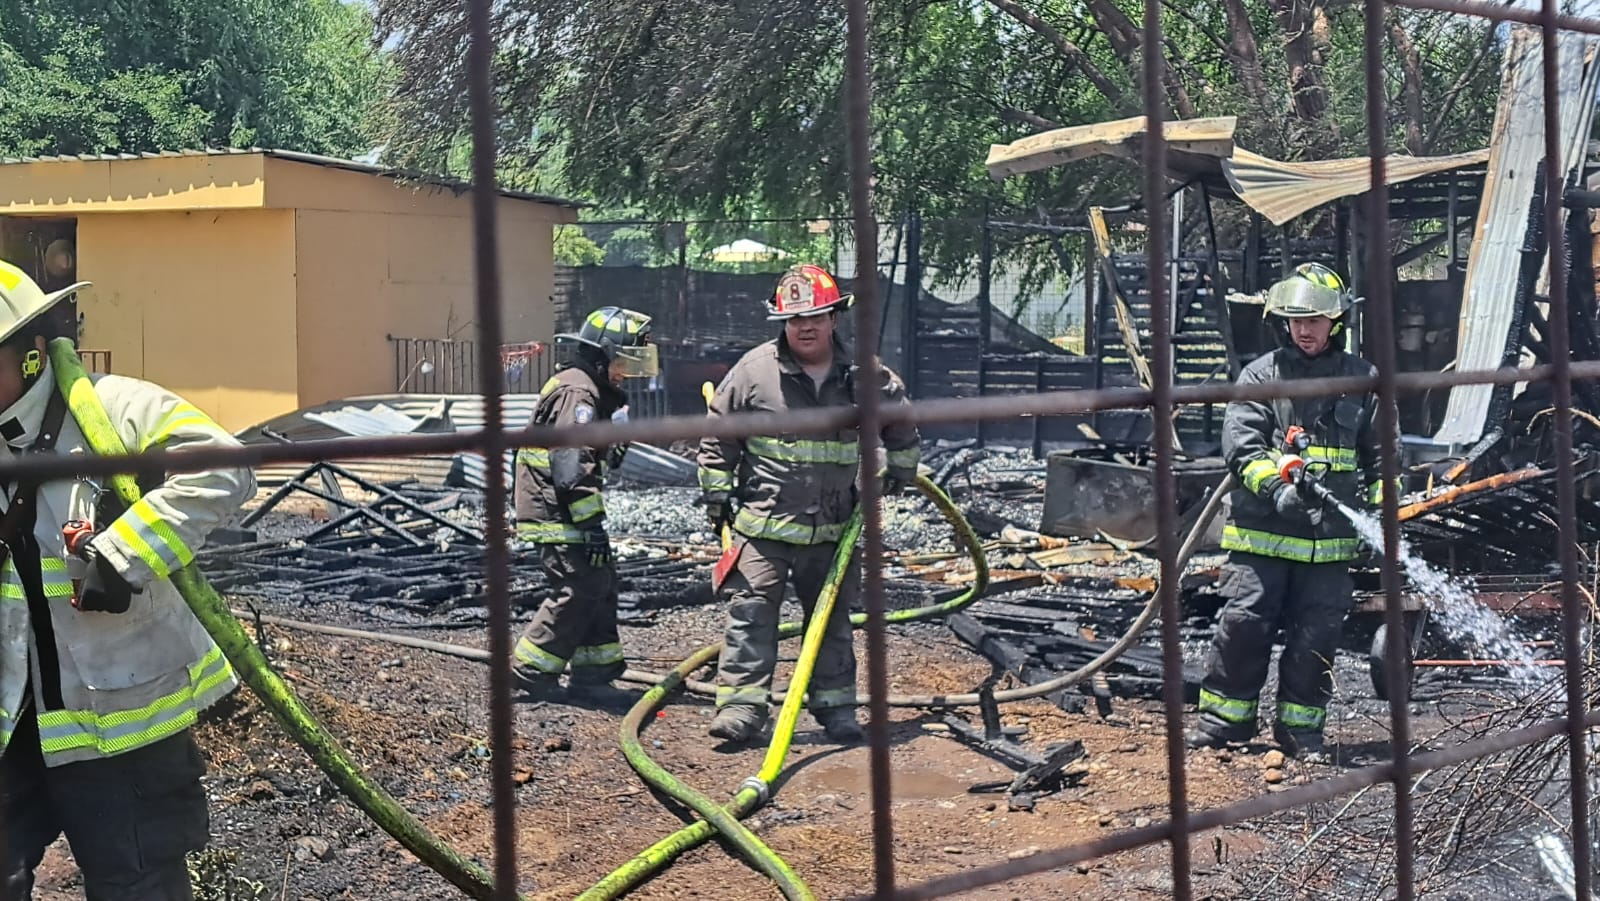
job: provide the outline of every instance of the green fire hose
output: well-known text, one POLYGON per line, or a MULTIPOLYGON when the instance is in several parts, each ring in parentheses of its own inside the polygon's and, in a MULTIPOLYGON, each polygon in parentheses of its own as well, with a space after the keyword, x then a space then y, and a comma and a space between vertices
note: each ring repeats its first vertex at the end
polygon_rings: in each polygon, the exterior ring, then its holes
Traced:
MULTIPOLYGON (((196 566, 190 564, 170 577, 191 610, 228 659, 235 671, 330 779, 375 822, 423 862, 469 896, 484 901, 494 897, 493 877, 440 840, 379 786, 369 779, 275 672, 226 605, 196 566)), ((70 339, 50 341, 49 353, 57 384, 85 437, 97 454, 108 456, 125 455, 128 451, 98 398, 70 339)), ((110 478, 110 485, 125 504, 135 504, 143 495, 132 475, 120 474, 110 478)))
MULTIPOLYGON (((626 758, 646 782, 698 812, 703 818, 654 844, 579 896, 578 901, 608 901, 622 896, 683 853, 719 833, 749 862, 774 881, 789 901, 813 901, 815 896, 786 863, 738 821, 766 803, 787 757, 814 664, 842 582, 861 531, 861 516, 859 508, 848 522, 828 576, 805 633, 800 654, 759 773, 742 784, 726 808, 679 781, 645 753, 640 735, 651 714, 698 669, 714 660, 722 648, 720 643, 701 649, 682 662, 632 708, 621 724, 621 741, 626 758)), ((974 581, 964 593, 942 603, 887 614, 889 623, 906 623, 954 613, 976 600, 988 586, 988 568, 981 542, 949 497, 928 478, 918 477, 917 487, 938 507, 968 551, 974 564, 974 581)), ((780 638, 791 638, 802 631, 796 622, 780 625, 780 638)), ((857 614, 850 619, 857 628, 865 622, 865 614, 857 614)))

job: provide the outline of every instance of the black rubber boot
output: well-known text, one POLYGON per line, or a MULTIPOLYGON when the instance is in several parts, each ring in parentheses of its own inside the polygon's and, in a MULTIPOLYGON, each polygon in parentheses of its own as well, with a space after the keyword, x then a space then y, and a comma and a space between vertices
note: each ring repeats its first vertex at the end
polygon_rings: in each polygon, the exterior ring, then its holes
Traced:
POLYGON ((1210 748, 1221 748, 1229 745, 1246 744, 1254 738, 1254 730, 1244 727, 1219 727, 1208 724, 1207 719, 1203 716, 1200 723, 1185 734, 1184 740, 1186 747, 1191 749, 1210 748))
POLYGON ((567 696, 574 704, 624 710, 631 708, 642 696, 642 692, 620 688, 608 682, 603 683, 576 681, 569 681, 567 696))
POLYGON ((711 736, 728 742, 746 742, 758 736, 765 725, 768 717, 766 708, 751 705, 736 704, 720 707, 708 731, 711 736))
POLYGON ((1280 723, 1274 725, 1273 734, 1274 739, 1285 755, 1309 764, 1325 765, 1332 763, 1333 758, 1321 731, 1297 730, 1290 729, 1280 723))
POLYGON ((565 700, 565 693, 560 682, 560 676, 556 674, 546 673, 523 666, 514 666, 513 671, 517 685, 521 690, 520 700, 530 702, 552 702, 565 700))
POLYGON ((831 707, 813 710, 812 715, 823 728, 829 740, 839 744, 855 744, 864 740, 864 732, 855 715, 853 707, 831 707))

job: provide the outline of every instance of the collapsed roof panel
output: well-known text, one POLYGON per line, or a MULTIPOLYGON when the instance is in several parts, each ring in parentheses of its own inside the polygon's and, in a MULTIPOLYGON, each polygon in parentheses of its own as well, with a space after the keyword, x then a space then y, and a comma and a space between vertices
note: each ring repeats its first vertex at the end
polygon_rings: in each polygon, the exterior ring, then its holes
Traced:
MULTIPOLYGON (((1544 157, 1544 125, 1542 41, 1536 29, 1521 27, 1513 29, 1504 57, 1501 92, 1491 140, 1488 168, 1465 278, 1455 365, 1456 371, 1492 370, 1514 360, 1518 349, 1512 335, 1521 319, 1521 305, 1528 300, 1517 287, 1523 247, 1528 234, 1530 206, 1536 189, 1537 163, 1544 157)), ((1581 158, 1590 128, 1600 67, 1594 66, 1596 43, 1587 36, 1564 34, 1559 45, 1561 146, 1564 154, 1558 169, 1564 177, 1581 158)), ((1451 390, 1443 423, 1433 438, 1444 444, 1471 444, 1483 436, 1496 388, 1493 384, 1460 385, 1451 390)))
MULTIPOLYGON (((1222 170, 1239 199, 1276 225, 1281 225, 1310 210, 1339 199, 1366 193, 1371 185, 1370 158, 1364 156, 1344 159, 1302 162, 1281 162, 1236 147, 1230 157, 1221 161, 1222 170)), ((1489 158, 1489 149, 1482 149, 1452 155, 1424 157, 1389 155, 1385 162, 1385 183, 1395 185, 1425 176, 1482 164, 1489 158)))
MULTIPOLYGON (((1256 154, 1234 144, 1235 116, 1166 122, 1164 130, 1168 147, 1168 175, 1177 180, 1202 179, 1209 185, 1226 186, 1245 204, 1278 225, 1328 202, 1365 193, 1370 185, 1369 157, 1303 162, 1283 162, 1256 154)), ((1109 156, 1137 161, 1147 121, 1144 116, 1051 130, 1004 145, 991 145, 986 166, 995 179, 1036 171, 1096 156, 1109 156)), ((1394 185, 1430 175, 1483 164, 1490 157, 1487 148, 1463 153, 1434 157, 1388 156, 1386 166, 1386 184, 1394 185)))
MULTIPOLYGON (((1111 156, 1137 160, 1147 124, 1146 116, 1050 130, 1004 145, 991 145, 986 163, 990 175, 997 180, 1096 156, 1111 156)), ((1237 121, 1235 116, 1168 121, 1163 129, 1168 144, 1168 164, 1175 172, 1191 175, 1217 171, 1216 160, 1234 153, 1233 137, 1237 121)))

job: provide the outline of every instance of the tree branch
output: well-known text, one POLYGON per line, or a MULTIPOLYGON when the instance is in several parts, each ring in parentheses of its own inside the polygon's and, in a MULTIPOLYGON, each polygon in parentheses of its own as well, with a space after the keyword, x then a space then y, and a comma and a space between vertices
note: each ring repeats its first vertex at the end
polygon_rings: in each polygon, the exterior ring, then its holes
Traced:
POLYGON ((1461 72, 1457 79, 1440 103, 1426 130, 1426 146, 1431 149, 1439 144, 1440 131, 1449 118, 1466 88, 1474 81, 1480 68, 1495 48, 1496 23, 1485 23, 1483 40, 1477 53, 1472 60, 1461 72))
POLYGON ((1098 69, 1083 50, 1069 40, 1059 31, 1013 0, 987 0, 992 6, 1050 42, 1064 59, 1080 71, 1094 85, 1113 107, 1126 112, 1131 110, 1127 103, 1123 91, 1098 69))
MULTIPOLYGON (((1128 67, 1130 72, 1138 72, 1138 57, 1142 44, 1142 30, 1134 25, 1130 18, 1110 0, 1088 0, 1087 4, 1091 14, 1104 32, 1121 61, 1128 67)), ((1196 118, 1197 111, 1181 79, 1168 60, 1163 57, 1163 83, 1166 87, 1169 100, 1178 116, 1185 119, 1196 118)))

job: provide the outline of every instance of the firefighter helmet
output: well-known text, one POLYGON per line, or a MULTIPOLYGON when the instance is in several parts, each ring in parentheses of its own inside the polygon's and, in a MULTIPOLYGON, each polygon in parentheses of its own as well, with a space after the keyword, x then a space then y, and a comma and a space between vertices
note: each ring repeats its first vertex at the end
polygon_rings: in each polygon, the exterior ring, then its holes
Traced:
POLYGON ((773 296, 767 303, 770 321, 779 321, 822 314, 826 312, 848 310, 853 302, 853 295, 841 294, 838 283, 823 267, 811 264, 803 264, 792 268, 780 278, 773 296))
POLYGON ((1320 263, 1301 263, 1289 277, 1274 284, 1268 291, 1265 303, 1265 313, 1288 318, 1305 318, 1322 316, 1337 320, 1344 315, 1351 301, 1342 279, 1330 268, 1320 263))
POLYGON ((624 376, 642 378, 653 377, 659 373, 659 361, 656 347, 650 343, 651 317, 634 311, 612 306, 597 309, 587 315, 576 332, 555 335, 557 343, 571 343, 598 350, 608 364, 621 362, 624 376))
POLYGON ((58 302, 90 284, 86 282, 78 282, 58 291, 46 293, 21 269, 0 259, 0 342, 8 339, 22 331, 25 327, 55 307, 58 302))

